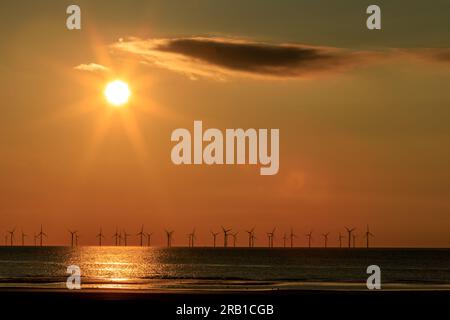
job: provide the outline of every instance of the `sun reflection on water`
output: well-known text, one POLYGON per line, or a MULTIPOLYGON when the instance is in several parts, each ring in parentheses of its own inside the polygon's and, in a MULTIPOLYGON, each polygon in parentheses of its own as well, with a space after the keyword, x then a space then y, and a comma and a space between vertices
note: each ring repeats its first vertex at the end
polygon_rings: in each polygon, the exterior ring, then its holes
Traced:
POLYGON ((158 276, 161 267, 160 260, 160 250, 153 248, 129 247, 84 247, 73 251, 67 257, 66 264, 74 264, 79 266, 82 271, 83 281, 87 285, 91 284, 97 287, 108 288, 117 288, 117 284, 137 284, 141 283, 146 279, 151 279, 158 276))

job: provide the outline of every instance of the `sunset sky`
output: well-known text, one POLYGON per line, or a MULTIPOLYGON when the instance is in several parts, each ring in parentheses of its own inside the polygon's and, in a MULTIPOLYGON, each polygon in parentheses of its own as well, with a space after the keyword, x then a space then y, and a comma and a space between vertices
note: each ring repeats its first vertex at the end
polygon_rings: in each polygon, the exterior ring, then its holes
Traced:
POLYGON ((367 223, 375 235, 373 242, 376 246, 450 247, 450 21, 450 1, 433 1, 433 7, 423 1, 376 1, 382 10, 382 31, 368 31, 365 20, 368 1, 232 1, 228 0, 140 1, 76 1, 82 11, 82 30, 66 30, 66 7, 73 2, 44 0, 1 3, 0 26, 3 35, 0 47, 0 235, 15 227, 31 236, 43 224, 49 244, 68 244, 67 228, 80 230, 80 244, 96 244, 95 236, 101 225, 109 243, 116 226, 134 235, 144 223, 146 231, 155 232, 155 244, 165 244, 164 228, 175 230, 174 245, 187 245, 187 234, 196 226, 199 244, 211 245, 210 229, 218 232, 221 224, 239 232, 238 244, 247 245, 245 230, 256 226, 257 245, 267 245, 265 233, 277 226, 275 245, 282 245, 282 235, 292 226, 298 235, 296 245, 307 245, 306 233, 313 230, 314 245, 322 245, 320 234, 330 231, 330 245, 336 245, 339 232, 345 233, 344 226, 356 227, 360 246, 367 223), (171 132, 177 128, 192 128, 194 120, 202 120, 205 128, 280 128, 280 169, 278 175, 260 176, 258 166, 175 166, 171 161, 171 132), (127 82, 132 93, 129 102, 119 109, 106 102, 103 92, 107 83, 117 78, 127 82))

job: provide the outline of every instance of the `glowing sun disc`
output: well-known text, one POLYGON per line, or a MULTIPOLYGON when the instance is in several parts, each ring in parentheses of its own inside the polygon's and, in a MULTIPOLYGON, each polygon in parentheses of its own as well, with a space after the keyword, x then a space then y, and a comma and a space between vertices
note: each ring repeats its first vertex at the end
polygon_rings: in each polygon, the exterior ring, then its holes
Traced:
POLYGON ((104 94, 108 102, 115 106, 121 106, 127 102, 128 102, 129 98, 131 94, 128 84, 120 80, 116 80, 107 84, 107 85, 104 91, 104 94))

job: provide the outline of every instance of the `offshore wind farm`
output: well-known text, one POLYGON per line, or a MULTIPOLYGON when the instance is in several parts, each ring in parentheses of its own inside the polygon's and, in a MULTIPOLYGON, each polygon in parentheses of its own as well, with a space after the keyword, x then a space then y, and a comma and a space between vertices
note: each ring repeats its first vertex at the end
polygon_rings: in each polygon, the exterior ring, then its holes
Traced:
MULTIPOLYGON (((304 247, 313 248, 313 230, 306 234, 307 241, 303 244, 299 242, 295 245, 294 240, 297 236, 291 226, 288 233, 284 233, 283 237, 276 241, 275 233, 277 228, 275 227, 269 232, 265 232, 267 243, 258 243, 256 235, 257 233, 256 226, 242 231, 248 234, 247 241, 238 242, 238 238, 239 230, 220 226, 222 230, 223 248, 244 247, 252 248, 255 247, 265 247, 269 248, 280 247, 287 248, 304 247)), ((104 233, 101 226, 99 232, 88 237, 86 234, 86 239, 83 244, 77 242, 81 233, 77 230, 67 229, 69 236, 69 240, 68 244, 60 243, 54 243, 50 246, 67 246, 74 247, 79 245, 90 246, 147 246, 151 246, 151 238, 155 239, 155 232, 147 233, 142 225, 138 232, 134 235, 128 233, 123 229, 116 227, 115 231, 111 230, 111 237, 104 233)), ((206 247, 217 247, 217 238, 221 232, 208 231, 213 237, 211 242, 208 237, 204 237, 204 242, 197 242, 197 229, 193 227, 192 232, 187 234, 187 243, 181 240, 177 244, 174 240, 175 230, 162 230, 159 234, 161 239, 165 237, 165 242, 165 246, 169 248, 173 246, 194 248, 195 246, 206 247)), ((39 243, 25 240, 27 236, 22 229, 21 238, 21 242, 15 242, 15 233, 16 227, 11 230, 5 230, 5 240, 3 246, 46 246, 45 242, 41 241, 39 243)), ((342 229, 348 231, 348 248, 364 247, 369 248, 370 238, 375 238, 375 235, 369 231, 369 226, 367 225, 364 235, 365 242, 357 244, 354 232, 356 228, 349 229, 346 227, 342 229)), ((334 241, 332 247, 342 248, 342 240, 346 238, 339 233, 337 233, 334 241)), ((321 233, 324 241, 323 247, 328 248, 330 243, 329 238, 331 232, 321 233)), ((42 241, 42 236, 49 238, 47 234, 42 233, 42 225, 39 233, 35 234, 34 239, 38 238, 42 241)), ((160 246, 163 246, 164 241, 160 241, 160 246)), ((208 235, 207 230, 203 234, 208 235)))

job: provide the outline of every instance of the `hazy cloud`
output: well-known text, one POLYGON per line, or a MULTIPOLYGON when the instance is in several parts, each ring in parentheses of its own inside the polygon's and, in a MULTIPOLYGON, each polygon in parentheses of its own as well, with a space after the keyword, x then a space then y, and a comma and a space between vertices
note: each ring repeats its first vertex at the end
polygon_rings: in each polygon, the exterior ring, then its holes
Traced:
POLYGON ((427 60, 433 62, 446 63, 450 64, 450 49, 446 48, 427 48, 423 49, 418 49, 402 50, 403 55, 408 55, 414 58, 417 58, 427 60))
POLYGON ((90 63, 88 64, 81 64, 75 67, 74 68, 74 69, 82 71, 93 72, 104 72, 109 71, 109 68, 106 67, 102 65, 94 63, 90 63))

